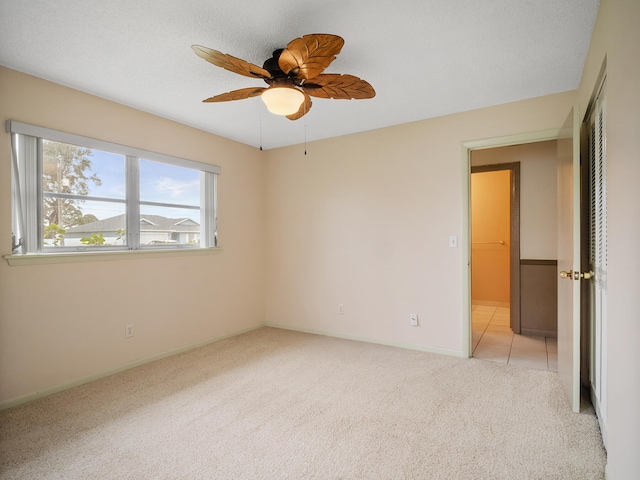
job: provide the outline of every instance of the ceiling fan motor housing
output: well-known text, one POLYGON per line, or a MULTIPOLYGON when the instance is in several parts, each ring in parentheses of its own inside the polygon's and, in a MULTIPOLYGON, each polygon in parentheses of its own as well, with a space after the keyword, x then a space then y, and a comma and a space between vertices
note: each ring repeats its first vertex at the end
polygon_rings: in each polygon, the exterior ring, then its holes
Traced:
POLYGON ((296 78, 299 71, 299 67, 296 67, 287 74, 283 72, 279 65, 279 59, 284 49, 278 49, 273 52, 273 56, 265 61, 262 67, 269 72, 272 77, 268 79, 264 78, 265 82, 272 86, 300 86, 302 83, 301 79, 296 78))

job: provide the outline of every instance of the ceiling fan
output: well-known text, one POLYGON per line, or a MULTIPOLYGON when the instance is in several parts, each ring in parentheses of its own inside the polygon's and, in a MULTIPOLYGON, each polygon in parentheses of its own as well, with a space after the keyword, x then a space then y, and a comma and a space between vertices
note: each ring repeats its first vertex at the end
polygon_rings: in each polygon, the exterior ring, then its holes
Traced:
POLYGON ((284 115, 291 120, 297 120, 306 114, 312 106, 311 97, 341 99, 364 99, 375 97, 374 88, 366 81, 352 75, 326 74, 322 73, 336 57, 344 44, 344 40, 339 36, 328 34, 310 34, 290 41, 286 48, 274 50, 272 58, 267 59, 261 67, 240 59, 200 45, 193 45, 192 48, 198 56, 215 65, 244 76, 263 79, 269 86, 244 88, 207 98, 203 102, 221 102, 261 96, 267 107, 272 113, 284 115))

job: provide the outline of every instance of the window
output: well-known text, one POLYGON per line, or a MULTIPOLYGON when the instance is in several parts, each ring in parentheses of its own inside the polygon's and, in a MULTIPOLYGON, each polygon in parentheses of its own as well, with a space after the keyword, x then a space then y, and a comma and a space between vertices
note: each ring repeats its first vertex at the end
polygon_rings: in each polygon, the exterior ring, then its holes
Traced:
POLYGON ((219 167, 11 121, 6 126, 12 137, 12 216, 13 254, 64 253, 93 251, 146 250, 209 248, 217 246, 216 221, 216 179, 219 167))

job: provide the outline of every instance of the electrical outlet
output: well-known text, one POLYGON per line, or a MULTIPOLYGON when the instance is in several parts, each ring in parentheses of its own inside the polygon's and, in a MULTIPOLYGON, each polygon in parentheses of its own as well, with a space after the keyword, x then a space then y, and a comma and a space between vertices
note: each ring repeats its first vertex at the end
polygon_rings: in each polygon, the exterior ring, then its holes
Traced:
POLYGON ((416 314, 411 314, 410 317, 410 325, 413 326, 418 326, 418 315, 416 314))
POLYGON ((128 338, 133 336, 134 333, 133 326, 134 328, 133 324, 130 324, 126 325, 125 333, 125 337, 128 338))
POLYGON ((338 314, 343 315, 344 315, 345 311, 344 313, 344 306, 343 304, 339 304, 338 307, 338 314))

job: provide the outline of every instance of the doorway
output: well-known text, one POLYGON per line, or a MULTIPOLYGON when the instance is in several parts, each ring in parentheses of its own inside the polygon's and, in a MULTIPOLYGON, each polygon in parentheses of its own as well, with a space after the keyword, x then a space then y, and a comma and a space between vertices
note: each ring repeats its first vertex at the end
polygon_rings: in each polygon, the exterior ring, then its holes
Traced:
POLYGON ((509 325, 515 333, 520 333, 520 268, 520 166, 518 162, 476 166, 472 157, 471 176, 471 260, 472 301, 474 305, 505 307, 510 309, 509 325))
MULTIPOLYGON (((466 247, 466 267, 463 273, 463 310, 467 315, 467 320, 463 324, 463 343, 466 347, 466 356, 472 356, 474 345, 472 331, 472 312, 473 306, 471 302, 472 294, 472 268, 471 207, 471 160, 472 152, 480 152, 490 149, 500 147, 516 146, 541 142, 554 141, 558 138, 559 128, 531 133, 462 143, 462 162, 463 181, 466 186, 463 190, 463 216, 466 220, 463 225, 463 230, 461 235, 462 245, 466 247)), ((513 298, 509 302, 509 318, 513 310, 514 318, 520 313, 519 296, 519 285, 520 275, 518 270, 511 276, 517 282, 517 288, 512 288, 513 298)), ((510 267, 514 269, 520 265, 519 252, 513 255, 510 267)), ((498 326, 507 327, 509 336, 514 334, 510 327, 511 320, 505 325, 495 325, 498 326)), ((498 317, 504 317, 504 311, 492 313, 499 313, 498 317)), ((513 326, 517 329, 519 322, 515 321, 513 326)), ((520 232, 518 228, 516 235, 520 232)))
MULTIPOLYGON (((535 297, 536 310, 533 316, 537 324, 550 319, 555 330, 555 317, 556 297, 546 298, 540 287, 556 286, 555 263, 550 267, 541 266, 546 260, 526 261, 522 265, 520 242, 521 219, 528 223, 526 231, 531 229, 531 217, 541 212, 535 210, 537 200, 530 195, 523 216, 521 210, 521 165, 519 161, 503 162, 522 159, 530 178, 524 183, 525 191, 540 187, 539 183, 548 183, 555 189, 555 141, 503 147, 472 152, 471 165, 471 251, 472 353, 474 357, 500 363, 553 371, 557 369, 557 352, 556 331, 550 332, 547 325, 544 331, 529 328, 539 326, 531 323, 531 299, 535 297), (521 320, 523 308, 525 321, 523 330, 521 320), (543 304, 547 311, 541 310, 537 304, 543 304), (546 171, 554 175, 540 175, 546 171)), ((548 223, 555 223, 555 218, 546 219, 547 225, 536 225, 548 234, 551 243, 555 242, 555 225, 550 229, 548 223)), ((555 203, 550 208, 555 211, 555 203)))

